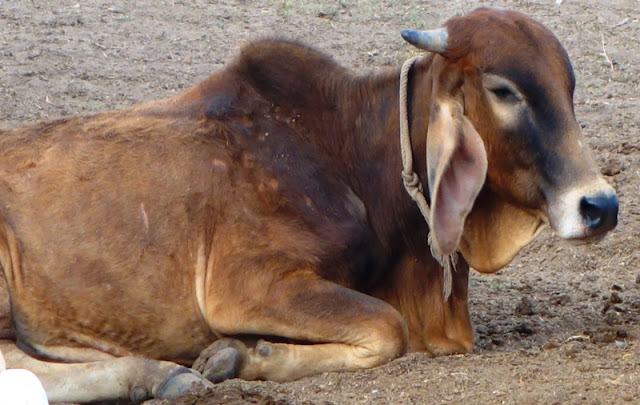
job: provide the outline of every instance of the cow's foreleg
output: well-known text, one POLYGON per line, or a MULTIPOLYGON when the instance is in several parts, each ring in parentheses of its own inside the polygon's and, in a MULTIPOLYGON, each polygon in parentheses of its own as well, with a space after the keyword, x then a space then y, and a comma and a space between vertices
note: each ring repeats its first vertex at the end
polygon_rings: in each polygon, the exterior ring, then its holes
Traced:
POLYGON ((150 398, 174 398, 189 392, 197 391, 213 385, 201 377, 198 373, 173 363, 146 359, 139 357, 124 357, 87 363, 54 363, 38 360, 22 352, 12 341, 0 341, 0 348, 4 355, 8 368, 23 368, 32 371, 42 382, 50 402, 86 402, 121 399, 137 402, 150 398))
POLYGON ((468 283, 469 267, 461 256, 453 273, 451 296, 445 302, 443 292, 443 270, 433 259, 426 264, 408 256, 398 267, 389 283, 378 296, 398 309, 407 321, 410 333, 410 351, 423 351, 435 356, 459 353, 467 353, 473 350, 474 336, 468 308, 468 283))
POLYGON ((235 299, 217 303, 213 325, 224 334, 239 334, 246 333, 277 336, 313 343, 309 344, 289 344, 260 341, 255 348, 246 349, 240 345, 215 344, 214 350, 206 351, 204 356, 218 359, 201 359, 197 362, 202 368, 203 374, 207 374, 206 365, 227 370, 234 365, 238 366, 238 377, 246 379, 263 379, 279 381, 291 380, 327 371, 344 371, 375 367, 403 354, 407 347, 408 334, 406 324, 399 312, 382 301, 313 276, 301 274, 274 281, 259 291, 234 291, 235 299))

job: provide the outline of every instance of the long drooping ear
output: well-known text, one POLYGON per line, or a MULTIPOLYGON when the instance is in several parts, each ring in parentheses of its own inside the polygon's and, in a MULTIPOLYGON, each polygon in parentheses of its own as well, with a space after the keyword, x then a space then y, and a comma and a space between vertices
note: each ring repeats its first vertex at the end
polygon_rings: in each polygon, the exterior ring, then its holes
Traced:
POLYGON ((517 207, 506 201, 487 187, 485 187, 477 198, 473 209, 468 217, 459 247, 464 257, 471 267, 480 272, 487 273, 495 272, 509 263, 515 255, 544 229, 546 223, 535 214, 517 207))
POLYGON ((436 252, 445 255, 453 253, 457 248, 464 229, 465 220, 472 208, 475 200, 485 181, 487 169, 487 157, 482 140, 471 123, 463 114, 462 104, 453 96, 450 89, 438 88, 444 84, 441 77, 435 79, 427 138, 427 170, 430 195, 430 211, 431 240, 436 252))

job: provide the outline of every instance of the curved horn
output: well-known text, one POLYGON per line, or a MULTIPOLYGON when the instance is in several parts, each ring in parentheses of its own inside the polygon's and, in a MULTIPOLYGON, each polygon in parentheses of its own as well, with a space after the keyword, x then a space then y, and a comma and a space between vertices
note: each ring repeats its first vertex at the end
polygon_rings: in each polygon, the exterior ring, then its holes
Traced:
POLYGON ((446 28, 441 28, 427 31, 411 30, 402 30, 401 35, 406 41, 419 48, 430 52, 439 53, 443 53, 447 50, 448 44, 447 45, 448 33, 446 28))

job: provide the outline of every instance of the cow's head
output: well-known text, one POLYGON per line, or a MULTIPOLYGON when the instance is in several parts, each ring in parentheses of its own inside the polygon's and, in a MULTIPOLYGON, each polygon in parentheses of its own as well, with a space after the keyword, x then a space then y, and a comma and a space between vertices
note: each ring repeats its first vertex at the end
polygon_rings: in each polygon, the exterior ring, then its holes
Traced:
POLYGON ((617 225, 618 202, 615 192, 603 179, 583 139, 573 109, 574 74, 567 54, 560 43, 548 29, 519 13, 479 8, 469 15, 449 20, 442 29, 431 31, 403 31, 403 37, 417 47, 436 53, 431 64, 432 85, 430 121, 427 139, 427 165, 432 211, 431 225, 437 247, 445 254, 459 248, 472 268, 485 272, 493 272, 504 266, 548 223, 562 239, 579 242, 590 242, 601 238, 617 225), (450 218, 463 214, 459 224, 450 218))

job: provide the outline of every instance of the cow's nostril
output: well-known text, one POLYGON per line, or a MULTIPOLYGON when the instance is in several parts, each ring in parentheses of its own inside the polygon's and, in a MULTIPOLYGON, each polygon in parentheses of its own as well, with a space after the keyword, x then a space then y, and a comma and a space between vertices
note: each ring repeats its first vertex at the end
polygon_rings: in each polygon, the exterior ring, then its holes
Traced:
POLYGON ((587 225, 591 228, 605 231, 613 229, 617 225, 618 207, 618 198, 614 195, 597 195, 599 196, 582 197, 580 204, 580 211, 583 218, 587 225))

